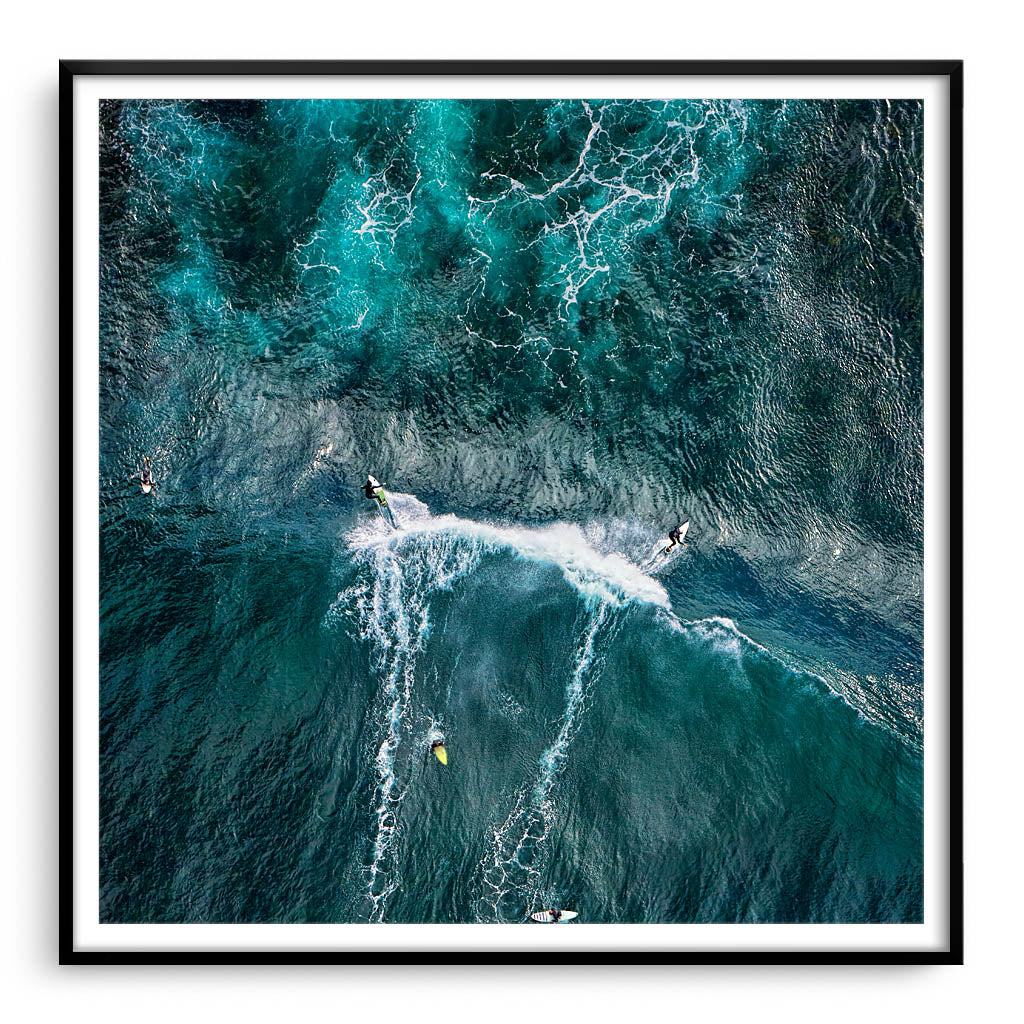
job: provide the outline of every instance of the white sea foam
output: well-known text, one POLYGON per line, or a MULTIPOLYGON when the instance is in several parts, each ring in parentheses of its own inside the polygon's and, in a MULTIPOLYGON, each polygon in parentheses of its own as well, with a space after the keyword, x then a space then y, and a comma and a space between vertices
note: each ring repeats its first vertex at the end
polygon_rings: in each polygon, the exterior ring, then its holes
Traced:
POLYGON ((661 223, 668 214, 675 191, 696 186, 701 171, 693 137, 705 127, 712 112, 708 109, 701 123, 691 126, 671 121, 672 128, 650 147, 626 148, 615 142, 621 105, 614 102, 595 108, 583 100, 580 105, 590 124, 573 169, 558 180, 546 181, 536 168, 530 179, 542 178, 534 188, 496 168, 483 173, 480 178, 483 195, 469 197, 472 214, 486 221, 499 210, 531 206, 533 215, 545 219, 542 234, 529 245, 542 244, 563 256, 548 284, 562 287, 559 318, 565 320, 587 282, 611 271, 611 254, 638 233, 661 223))
POLYGON ((449 588, 474 568, 480 553, 441 534, 429 536, 411 550, 402 549, 401 558, 395 546, 380 541, 386 532, 394 537, 394 530, 381 518, 353 530, 362 540, 350 540, 350 544, 359 554, 362 570, 358 582, 338 596, 327 618, 346 615, 356 622, 360 636, 371 643, 381 684, 376 704, 381 724, 380 739, 373 760, 375 779, 373 806, 376 823, 367 878, 371 920, 383 921, 388 900, 400 881, 394 854, 400 824, 399 813, 409 781, 399 777, 395 758, 409 731, 417 657, 430 633, 429 601, 435 592, 449 588))
POLYGON ((349 548, 356 552, 381 547, 397 550, 411 540, 419 544, 428 539, 450 538, 452 543, 461 543, 481 554, 505 551, 520 559, 557 566, 568 583, 587 600, 617 607, 633 602, 646 603, 670 610, 669 597, 662 584, 644 572, 619 552, 600 552, 576 525, 559 523, 534 528, 496 525, 469 520, 450 514, 433 516, 426 505, 412 495, 397 494, 388 496, 401 528, 395 532, 380 517, 366 520, 349 533, 349 548))

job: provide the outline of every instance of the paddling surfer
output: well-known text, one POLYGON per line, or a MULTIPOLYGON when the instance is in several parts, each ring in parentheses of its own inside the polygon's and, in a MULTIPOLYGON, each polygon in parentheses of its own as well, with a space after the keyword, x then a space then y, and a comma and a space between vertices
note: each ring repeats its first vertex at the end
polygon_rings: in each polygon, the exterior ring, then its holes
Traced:
POLYGON ((143 456, 140 472, 132 475, 131 479, 139 481, 143 494, 155 493, 156 489, 155 481, 153 479, 151 462, 148 456, 143 456))

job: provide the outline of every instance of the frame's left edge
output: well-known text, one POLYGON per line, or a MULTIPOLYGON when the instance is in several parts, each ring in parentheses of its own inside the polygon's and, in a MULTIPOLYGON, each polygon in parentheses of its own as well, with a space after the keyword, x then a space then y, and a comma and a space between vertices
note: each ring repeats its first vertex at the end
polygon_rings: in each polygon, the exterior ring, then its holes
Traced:
MULTIPOLYGON (((59 102, 58 275, 59 371, 58 394, 60 424, 58 429, 59 443, 64 450, 73 451, 73 341, 74 255, 73 251, 74 141, 74 64, 59 60, 58 98, 59 102)), ((74 949, 73 834, 73 707, 74 693, 71 649, 74 632, 73 599, 70 623, 66 617, 59 627, 58 656, 58 779, 58 964, 78 963, 74 949)), ((65 515, 61 516, 60 535, 63 564, 73 565, 73 530, 65 515)))

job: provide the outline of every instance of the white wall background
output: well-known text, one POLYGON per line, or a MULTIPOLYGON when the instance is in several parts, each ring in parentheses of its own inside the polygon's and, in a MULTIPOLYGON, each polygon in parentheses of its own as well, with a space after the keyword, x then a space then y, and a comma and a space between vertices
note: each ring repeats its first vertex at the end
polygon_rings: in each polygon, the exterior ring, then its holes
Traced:
POLYGON ((574 1017, 733 1021, 906 1021, 1005 1018, 1019 1004, 1020 827, 1016 736, 1022 717, 1020 544, 1014 541, 1022 498, 1019 411, 1023 394, 1021 313, 1022 161, 1020 28, 996 2, 899 6, 890 0, 827 5, 817 2, 650 3, 557 5, 548 0, 521 0, 491 5, 465 0, 433 5, 396 0, 348 9, 341 3, 216 5, 197 1, 79 3, 8 5, 3 28, 0 219, 0 409, 6 489, 0 547, 7 555, 0 618, 6 662, 0 728, 0 970, 5 1016, 12 1020, 98 1022, 321 1020, 398 1020, 426 1014, 445 1020, 519 1021, 559 1002, 574 1017), (60 968, 56 967, 58 490, 49 482, 57 457, 57 62, 58 58, 951 58, 966 59, 966 462, 966 960, 964 968, 435 968, 60 968))

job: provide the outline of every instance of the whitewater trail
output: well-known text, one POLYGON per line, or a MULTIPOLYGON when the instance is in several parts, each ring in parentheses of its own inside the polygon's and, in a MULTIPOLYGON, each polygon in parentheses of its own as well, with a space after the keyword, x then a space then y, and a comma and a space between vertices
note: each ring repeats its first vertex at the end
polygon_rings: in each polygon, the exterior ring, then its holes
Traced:
POLYGON ((488 839, 488 848, 479 866, 481 893, 479 900, 478 919, 492 921, 521 920, 523 915, 541 897, 547 852, 545 842, 554 822, 556 809, 554 794, 557 779, 565 764, 572 739, 578 731, 589 693, 600 673, 619 626, 615 607, 607 603, 587 602, 580 615, 573 670, 566 688, 566 702, 557 736, 538 760, 538 771, 534 781, 518 790, 512 809, 502 823, 493 826, 488 839))
POLYGON ((370 644, 380 685, 371 713, 378 726, 364 753, 373 766, 372 835, 365 879, 370 921, 384 921, 388 900, 400 883, 397 854, 401 828, 400 810, 411 779, 395 765, 401 746, 411 742, 416 663, 431 629, 430 604, 436 593, 450 590, 486 557, 503 551, 523 560, 555 565, 581 600, 579 635, 559 733, 540 759, 536 780, 520 793, 504 824, 495 829, 489 863, 482 866, 486 902, 497 914, 505 894, 536 878, 537 872, 528 868, 550 827, 553 811, 552 792, 578 726, 587 696, 616 630, 611 621, 615 610, 636 603, 651 604, 671 615, 668 596, 663 586, 619 553, 598 551, 575 525, 556 524, 539 528, 498 526, 447 515, 433 516, 427 506, 410 494, 388 495, 399 529, 393 530, 380 516, 366 517, 347 534, 347 545, 359 571, 356 583, 340 593, 327 615, 329 621, 342 617, 354 623, 359 636, 370 644))
MULTIPOLYGON (((480 551, 460 544, 455 536, 435 534, 422 537, 423 542, 407 548, 387 543, 353 544, 361 571, 357 583, 339 595, 329 614, 347 613, 355 621, 359 636, 370 643, 380 684, 373 711, 380 728, 370 740, 374 776, 373 813, 375 821, 371 852, 366 878, 370 921, 383 921, 388 899, 400 883, 395 853, 400 822, 399 813, 410 782, 396 771, 396 755, 411 729, 411 714, 416 660, 430 631, 430 600, 436 592, 451 589, 455 582, 469 573, 479 561, 480 551)), ((385 538, 397 536, 382 519, 375 517, 369 532, 385 538)), ((359 527, 355 532, 361 535, 367 527, 359 527)))

